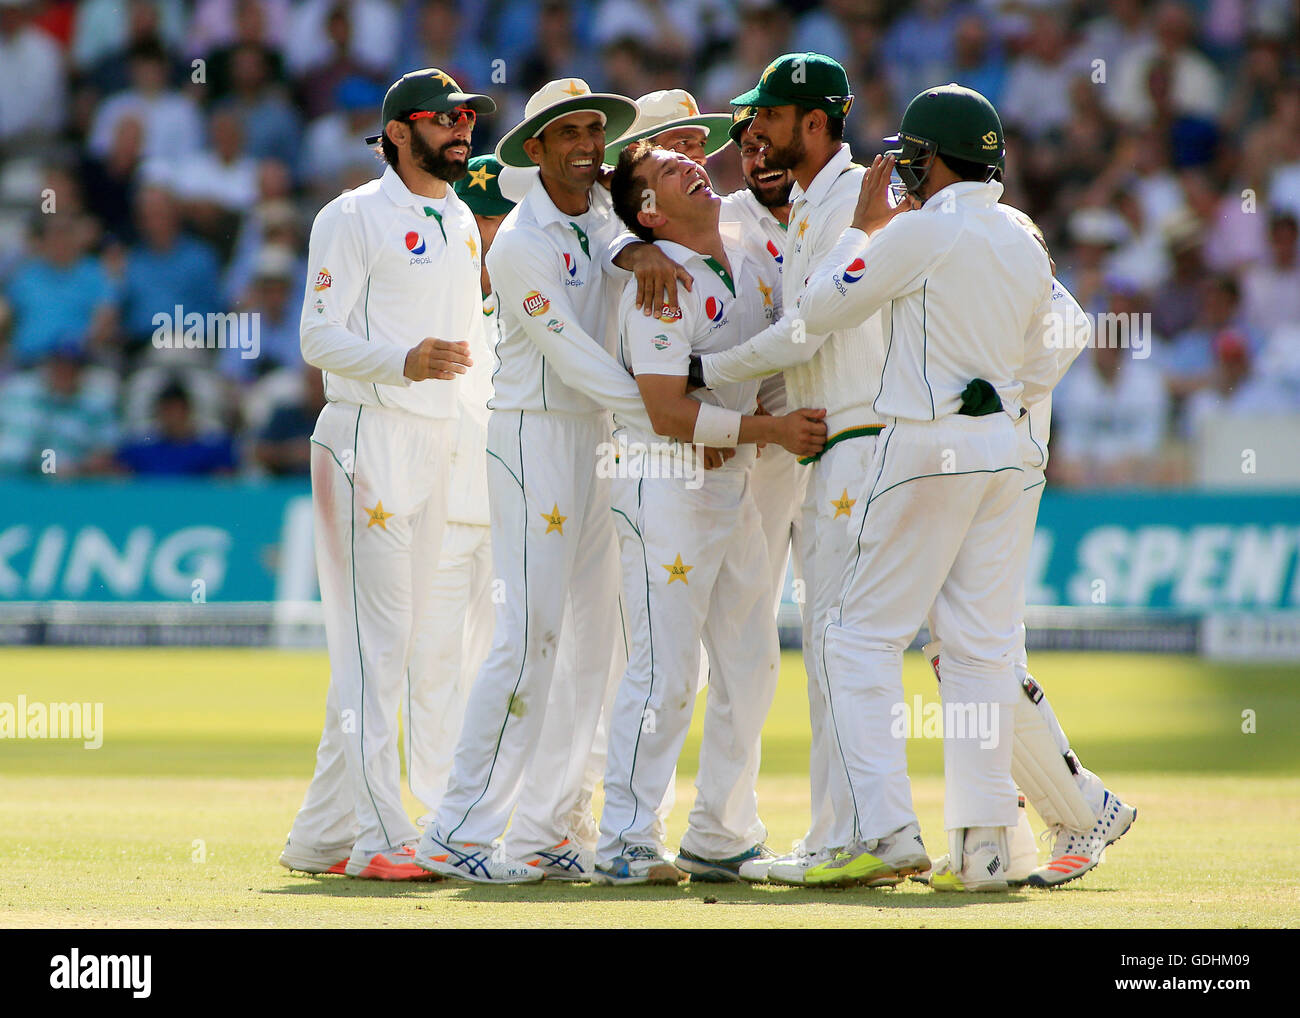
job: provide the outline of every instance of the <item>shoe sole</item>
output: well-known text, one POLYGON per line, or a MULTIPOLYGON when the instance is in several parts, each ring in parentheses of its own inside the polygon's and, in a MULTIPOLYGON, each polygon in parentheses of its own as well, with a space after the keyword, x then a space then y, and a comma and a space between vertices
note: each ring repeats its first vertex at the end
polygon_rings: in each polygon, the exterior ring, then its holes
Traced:
POLYGON ((396 865, 390 864, 378 866, 369 863, 351 873, 351 864, 345 872, 346 876, 358 879, 377 880, 394 882, 429 881, 437 879, 436 875, 417 866, 413 863, 396 865))
POLYGON ((895 867, 887 867, 877 872, 860 875, 846 875, 837 879, 821 880, 806 880, 806 886, 834 886, 843 887, 862 886, 879 888, 897 886, 906 877, 926 871, 931 867, 927 856, 923 861, 904 862, 895 867))
POLYGON ((282 855, 278 861, 280 865, 292 872, 299 872, 314 875, 345 875, 345 870, 348 859, 344 858, 329 866, 319 863, 307 863, 299 859, 289 860, 282 855))

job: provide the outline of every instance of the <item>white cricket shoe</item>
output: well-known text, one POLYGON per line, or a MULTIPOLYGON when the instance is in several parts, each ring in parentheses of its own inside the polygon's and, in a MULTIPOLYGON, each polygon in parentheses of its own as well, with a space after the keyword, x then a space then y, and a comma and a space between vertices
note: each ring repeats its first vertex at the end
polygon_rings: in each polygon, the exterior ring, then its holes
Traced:
POLYGON ((429 827, 425 832, 415 853, 414 862, 429 873, 485 884, 511 884, 541 881, 547 875, 541 868, 527 865, 521 861, 504 855, 498 846, 458 841, 443 840, 435 828, 429 827))
POLYGON ((1049 861, 1029 874, 1027 882, 1034 887, 1053 887, 1080 877, 1104 861, 1104 848, 1117 841, 1127 832, 1136 819, 1137 809, 1124 804, 1112 793, 1106 790, 1101 811, 1094 825, 1085 835, 1059 827, 1049 829, 1055 836, 1049 861))
POLYGON ((279 864, 290 870, 312 874, 344 874, 351 851, 351 845, 332 850, 322 850, 306 846, 294 845, 287 839, 284 848, 279 858, 279 864))
POLYGON ((596 863, 592 877, 593 883, 618 886, 647 884, 676 885, 685 875, 674 863, 672 859, 650 847, 638 845, 630 847, 624 854, 604 863, 596 863))
POLYGON ((1005 827, 974 827, 949 831, 950 853, 941 866, 935 865, 930 883, 933 890, 943 892, 995 892, 1008 890, 1008 869, 1010 857, 1008 835, 1012 829, 1005 827), (953 869, 952 859, 959 852, 963 863, 958 871, 953 869))
POLYGON ((519 861, 542 872, 546 879, 573 882, 586 882, 591 880, 594 867, 593 853, 577 844, 573 839, 567 838, 556 845, 523 855, 519 861))
POLYGON ((830 861, 835 857, 840 849, 826 848, 809 851, 801 840, 795 846, 791 853, 773 860, 767 867, 767 878, 770 883, 797 886, 807 886, 806 876, 809 869, 830 861))
POLYGON ((836 886, 852 886, 858 884, 874 887, 896 886, 905 876, 927 870, 931 865, 920 834, 919 825, 914 822, 882 838, 856 842, 837 854, 832 860, 810 869, 806 875, 807 885, 836 886))
MULTIPOLYGON (((1012 888, 1024 885, 1037 864, 1038 859, 1036 840, 1025 809, 1025 799, 1022 794, 1019 798, 1019 820, 1009 839, 1009 846, 1011 859, 1007 872, 1007 882, 1012 888)), ((946 853, 932 861, 931 868, 911 876, 909 880, 928 885, 933 873, 950 869, 950 855, 946 853)))

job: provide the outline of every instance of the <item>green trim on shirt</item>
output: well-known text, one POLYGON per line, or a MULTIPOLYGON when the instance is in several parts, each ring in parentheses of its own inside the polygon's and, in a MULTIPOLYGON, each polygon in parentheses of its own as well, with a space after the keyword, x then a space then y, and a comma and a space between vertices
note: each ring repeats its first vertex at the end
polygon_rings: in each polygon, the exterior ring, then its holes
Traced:
POLYGON ((736 294, 734 282, 730 274, 727 270, 718 260, 711 256, 703 258, 706 265, 714 271, 724 283, 734 298, 736 294))
POLYGON ((445 245, 447 241, 442 216, 436 210, 426 205, 423 209, 426 216, 435 218, 440 228, 445 245))

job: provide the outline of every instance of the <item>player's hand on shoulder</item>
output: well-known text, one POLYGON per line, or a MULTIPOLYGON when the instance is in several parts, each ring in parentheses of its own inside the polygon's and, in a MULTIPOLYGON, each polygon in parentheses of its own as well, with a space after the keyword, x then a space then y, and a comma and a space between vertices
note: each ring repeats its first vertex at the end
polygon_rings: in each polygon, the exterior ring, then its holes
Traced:
POLYGON ((664 307, 678 308, 678 284, 682 285, 688 292, 692 288, 693 276, 654 244, 639 243, 628 245, 620 254, 620 261, 625 261, 628 269, 633 272, 637 283, 636 306, 646 314, 658 317, 664 307))
POLYGON ((780 429, 779 443, 792 454, 802 457, 816 455, 822 452, 826 444, 827 432, 825 421, 826 410, 822 409, 799 408, 776 419, 780 429))
POLYGON ((469 344, 464 341, 448 341, 426 337, 407 352, 404 369, 405 376, 415 382, 428 379, 450 380, 465 372, 473 364, 469 352, 469 344))
POLYGON ((895 162, 893 155, 877 155, 864 177, 852 223, 853 227, 870 235, 882 228, 898 215, 919 207, 918 201, 909 194, 896 206, 892 206, 889 200, 891 175, 895 162))

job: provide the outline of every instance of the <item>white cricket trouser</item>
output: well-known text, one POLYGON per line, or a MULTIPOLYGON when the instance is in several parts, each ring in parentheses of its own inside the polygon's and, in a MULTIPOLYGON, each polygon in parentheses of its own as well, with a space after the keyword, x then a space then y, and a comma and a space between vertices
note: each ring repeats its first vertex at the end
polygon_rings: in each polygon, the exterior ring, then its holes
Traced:
POLYGON ((831 609, 839 603, 842 573, 856 551, 865 503, 864 491, 878 440, 877 436, 861 436, 836 443, 812 466, 802 511, 801 555, 806 585, 806 602, 803 606, 804 663, 807 675, 810 723, 810 825, 803 842, 809 851, 842 847, 851 840, 853 813, 851 796, 831 722, 822 644, 831 609))
POLYGON ((491 542, 489 526, 451 522, 447 523, 437 570, 432 577, 432 602, 429 627, 416 635, 402 708, 408 782, 413 795, 423 803, 428 813, 436 813, 446 785, 470 687, 490 648, 493 627, 491 542))
MULTIPOLYGON (((1020 582, 1016 603, 1018 607, 1017 647, 1015 661, 1017 682, 1023 686, 1025 679, 1035 680, 1028 670, 1026 641, 1025 612, 1025 579, 1028 567, 1039 508, 1045 485, 1045 477, 1041 470, 1026 468, 1024 472, 1024 488, 1017 509, 1017 539, 1014 571, 1020 582)), ((1104 784, 1100 778, 1081 764, 1072 752, 1069 741, 1044 693, 1035 705, 1046 721, 1050 734, 1063 756, 1073 755, 1077 769, 1073 776, 1085 799, 1096 815, 1100 815, 1105 793, 1104 784)))
POLYGON ((960 708, 970 731, 945 724, 945 828, 1017 825, 1017 794, 1010 774, 1014 702, 1021 695, 1015 675, 1017 588, 1024 578, 1016 575, 1017 510, 1023 486, 1015 429, 1005 413, 978 417, 950 416, 935 422, 896 421, 880 436, 871 474, 861 496, 865 502, 857 553, 842 576, 842 598, 825 630, 824 656, 833 728, 852 797, 853 837, 870 842, 915 822, 903 739, 890 729, 897 708, 903 706, 902 655, 930 610, 944 641, 942 695, 945 711, 960 708), (993 727, 993 739, 982 738, 980 720, 993 727))
POLYGON ((695 799, 681 847, 708 858, 732 857, 763 841, 767 833, 758 817, 755 784, 760 758, 760 733, 777 685, 777 636, 770 591, 754 577, 767 577, 769 561, 758 512, 750 496, 748 470, 732 467, 707 473, 702 487, 692 490, 680 479, 619 479, 614 482, 614 515, 619 536, 631 652, 610 719, 598 859, 606 862, 638 844, 663 850, 655 814, 671 782, 690 724, 696 696, 701 639, 710 655, 710 673, 695 799))
MULTIPOLYGON (((754 503, 759 513, 771 570, 770 577, 774 608, 779 608, 792 546, 796 541, 796 532, 802 526, 802 505, 806 490, 809 466, 800 465, 797 458, 782 447, 770 444, 764 448, 751 469, 750 485, 754 503)), ((794 567, 796 581, 802 578, 802 567, 796 556, 794 567)))
POLYGON ((456 421, 427 419, 392 409, 330 403, 323 408, 312 437, 312 481, 316 556, 331 672, 325 724, 317 754, 316 770, 290 834, 290 842, 326 851, 351 847, 366 854, 382 852, 419 836, 401 801, 397 719, 414 643, 431 624, 432 584, 446 519, 446 486, 456 421))
MULTIPOLYGON (((565 669, 560 681, 575 686, 565 700, 569 752, 584 767, 599 717, 619 627, 617 550, 609 506, 609 481, 596 475, 597 447, 611 438, 607 414, 494 411, 488 425, 488 462, 494 572, 502 582, 503 602, 497 606, 493 646, 471 691, 447 789, 437 815, 436 828, 445 839, 487 844, 501 835, 519 799, 543 733, 568 603, 572 613, 573 669, 565 669)), ((561 784, 565 777, 553 772, 537 778, 561 784)), ((553 840, 541 845, 514 845, 517 851, 549 847, 553 840)))

